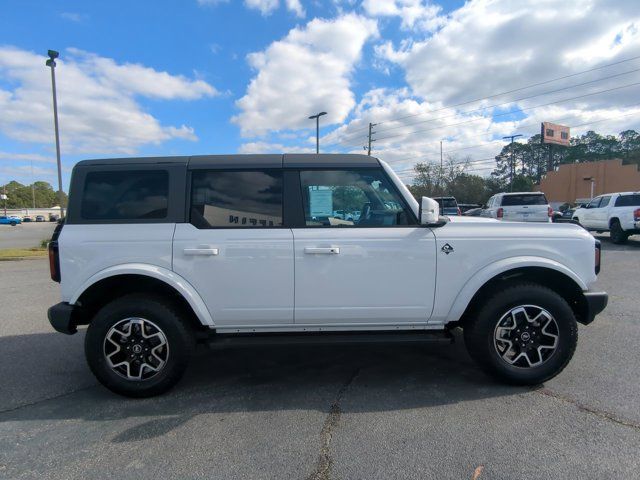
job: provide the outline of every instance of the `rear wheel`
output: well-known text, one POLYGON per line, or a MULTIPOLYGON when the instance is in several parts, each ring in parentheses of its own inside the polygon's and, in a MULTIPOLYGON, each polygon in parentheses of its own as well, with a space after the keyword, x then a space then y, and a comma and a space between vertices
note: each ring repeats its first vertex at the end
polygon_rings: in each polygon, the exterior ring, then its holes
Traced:
POLYGON ((160 394, 168 390, 178 382, 186 368, 195 345, 193 333, 173 304, 159 297, 140 294, 133 294, 116 299, 101 309, 90 324, 85 339, 85 353, 89 367, 99 381, 106 387, 116 393, 132 397, 148 397, 160 394))
POLYGON ((16 226, 17 224, 15 221, 11 221, 10 224, 10 226, 16 226))
POLYGON ((610 231, 610 236, 613 243, 618 244, 622 244, 626 242, 629 236, 622 228, 618 220, 613 220, 611 224, 610 231))
POLYGON ((524 385, 533 385, 541 383, 555 376, 563 370, 573 356, 577 343, 577 324, 572 310, 565 300, 553 291, 540 285, 527 283, 515 285, 495 293, 479 310, 475 320, 470 320, 464 328, 465 343, 470 354, 486 372, 506 382, 524 385))

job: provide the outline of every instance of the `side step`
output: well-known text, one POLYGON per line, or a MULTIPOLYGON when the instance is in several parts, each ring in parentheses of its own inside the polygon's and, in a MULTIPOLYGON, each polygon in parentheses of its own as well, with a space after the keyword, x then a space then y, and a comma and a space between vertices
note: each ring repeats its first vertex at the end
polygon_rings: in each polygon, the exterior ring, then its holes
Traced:
POLYGON ((454 343, 454 336, 448 331, 422 331, 418 332, 321 332, 297 333, 262 333, 240 334, 214 334, 209 336, 205 342, 212 347, 263 345, 322 345, 345 344, 363 344, 412 343, 454 343))

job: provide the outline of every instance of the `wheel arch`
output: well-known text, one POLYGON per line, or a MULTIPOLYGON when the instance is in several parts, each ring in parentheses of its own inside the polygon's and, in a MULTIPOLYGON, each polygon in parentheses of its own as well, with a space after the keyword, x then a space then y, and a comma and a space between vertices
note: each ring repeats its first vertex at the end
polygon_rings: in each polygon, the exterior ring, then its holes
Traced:
POLYGON ((610 230, 614 222, 618 222, 619 225, 621 225, 620 219, 617 217, 613 217, 609 219, 608 226, 610 230))
POLYGON ((462 324, 472 319, 475 312, 486 298, 496 290, 504 287, 507 282, 533 282, 547 287, 556 292, 567 301, 579 322, 587 316, 588 306, 583 292, 587 289, 587 285, 573 272, 559 263, 544 259, 533 264, 523 265, 516 265, 491 272, 490 274, 479 272, 466 284, 450 311, 447 319, 448 323, 458 321, 462 324))
POLYGON ((211 315, 202 299, 193 287, 184 279, 170 270, 155 266, 129 264, 111 267, 92 276, 74 293, 68 303, 79 306, 82 313, 82 324, 88 323, 93 315, 103 306, 110 301, 126 294, 135 293, 151 293, 174 300, 191 322, 194 327, 213 327, 214 323, 211 315))

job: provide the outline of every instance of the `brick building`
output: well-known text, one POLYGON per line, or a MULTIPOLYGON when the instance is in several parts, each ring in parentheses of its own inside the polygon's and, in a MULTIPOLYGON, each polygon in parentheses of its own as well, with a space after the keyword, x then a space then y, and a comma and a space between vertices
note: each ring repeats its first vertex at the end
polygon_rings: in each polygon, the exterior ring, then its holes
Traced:
POLYGON ((534 185, 534 191, 543 191, 550 202, 572 202, 588 200, 591 195, 591 182, 590 178, 594 178, 594 196, 606 193, 629 191, 640 191, 640 173, 636 165, 622 165, 622 160, 617 159, 602 161, 561 165, 556 171, 548 172, 542 179, 539 185, 534 185))

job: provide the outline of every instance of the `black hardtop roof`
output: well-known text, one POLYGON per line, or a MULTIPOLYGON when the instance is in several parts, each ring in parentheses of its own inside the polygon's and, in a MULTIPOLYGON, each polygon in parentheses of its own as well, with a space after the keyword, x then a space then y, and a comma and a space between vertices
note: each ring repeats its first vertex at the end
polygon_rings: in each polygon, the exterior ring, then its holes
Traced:
POLYGON ((156 157, 137 157, 94 159, 80 161, 75 166, 142 165, 158 165, 162 164, 177 165, 184 165, 191 169, 208 168, 272 168, 293 167, 306 168, 329 167, 370 167, 379 166, 379 161, 375 157, 359 154, 232 154, 226 155, 215 155, 178 156, 156 157))

